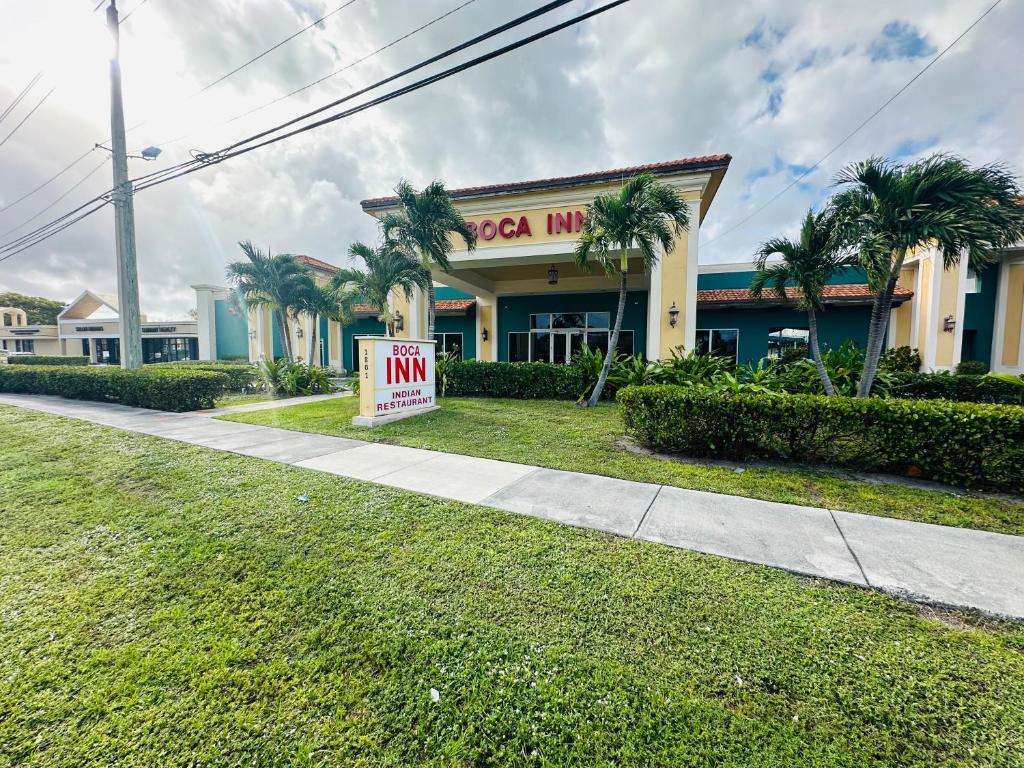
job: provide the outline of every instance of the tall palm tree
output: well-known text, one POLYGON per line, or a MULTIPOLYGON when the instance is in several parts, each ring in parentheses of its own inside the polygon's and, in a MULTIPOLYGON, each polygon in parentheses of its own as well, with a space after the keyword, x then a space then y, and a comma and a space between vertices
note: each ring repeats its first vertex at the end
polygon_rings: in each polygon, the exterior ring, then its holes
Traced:
POLYGON ((355 297, 348 291, 339 291, 328 286, 319 285, 314 282, 308 286, 298 298, 296 305, 293 309, 295 316, 302 312, 312 318, 312 326, 308 346, 308 364, 319 368, 323 364, 317 348, 320 318, 324 318, 338 322, 343 326, 352 322, 352 308, 355 297))
POLYGON ((269 306, 278 324, 285 357, 292 359, 291 339, 289 331, 288 318, 301 297, 313 281, 310 271, 296 260, 293 254, 273 254, 260 250, 249 241, 243 241, 238 244, 249 261, 236 261, 228 265, 226 271, 228 280, 236 289, 248 306, 269 306))
POLYGON ((974 270, 994 261, 998 250, 1024 238, 1024 206, 1020 205, 1021 191, 1017 180, 999 164, 973 168, 962 158, 944 154, 938 154, 904 166, 876 157, 849 165, 836 176, 836 184, 846 188, 832 199, 847 239, 859 249, 859 261, 866 270, 874 296, 864 368, 858 387, 858 398, 870 394, 882 350, 893 295, 905 258, 916 249, 935 245, 941 250, 944 269, 952 268, 965 254, 974 270))
POLYGON ((829 279, 840 269, 854 262, 837 243, 834 226, 834 215, 830 207, 816 214, 809 209, 801 228, 799 239, 795 241, 785 238, 774 238, 762 243, 755 256, 756 272, 750 286, 750 292, 756 298, 761 298, 765 287, 770 286, 784 299, 786 286, 796 287, 798 294, 798 306, 807 312, 810 352, 826 394, 835 395, 835 389, 822 360, 819 347, 817 328, 817 312, 824 311, 823 290, 829 279), (769 264, 768 260, 777 254, 784 259, 779 263, 769 264))
MULTIPOLYGON (((418 259, 428 277, 434 264, 446 271, 450 270, 449 256, 454 250, 452 235, 457 235, 465 241, 468 250, 473 251, 476 245, 476 235, 454 205, 442 181, 433 181, 418 194, 407 180, 402 180, 395 189, 398 200, 398 210, 381 216, 381 224, 385 240, 396 244, 418 259)), ((436 305, 432 278, 426 285, 428 308, 428 338, 433 338, 435 325, 436 305)))
POLYGON ((425 273, 419 262, 392 244, 387 243, 376 249, 357 241, 349 249, 349 257, 361 259, 367 270, 351 269, 341 269, 331 277, 331 289, 337 293, 350 292, 359 296, 378 311, 378 319, 385 325, 388 336, 395 336, 395 319, 389 304, 389 298, 394 291, 402 290, 408 300, 416 288, 425 289, 430 280, 429 274, 425 273))
POLYGON ((617 314, 599 379, 585 405, 589 407, 598 403, 607 380, 622 324, 627 294, 628 250, 635 246, 639 253, 644 271, 649 271, 658 261, 657 245, 669 254, 675 246, 675 237, 689 228, 688 207, 672 187, 658 182, 649 172, 628 179, 618 192, 597 196, 587 208, 575 254, 576 263, 582 271, 591 271, 591 259, 599 264, 608 275, 619 274, 620 284, 617 314))

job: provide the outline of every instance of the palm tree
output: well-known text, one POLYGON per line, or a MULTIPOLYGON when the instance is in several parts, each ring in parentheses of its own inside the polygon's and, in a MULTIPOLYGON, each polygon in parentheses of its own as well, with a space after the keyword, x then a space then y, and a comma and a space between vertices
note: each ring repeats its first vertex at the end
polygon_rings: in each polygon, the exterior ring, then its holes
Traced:
POLYGON ((356 269, 341 269, 331 277, 331 288, 335 293, 351 292, 372 305, 378 312, 378 319, 385 325, 388 336, 395 336, 395 319, 389 304, 389 298, 395 290, 402 290, 408 300, 416 288, 425 289, 430 282, 430 278, 417 261, 392 244, 387 243, 375 249, 357 241, 349 249, 349 257, 362 259, 367 271, 356 269))
MULTIPOLYGON (((476 247, 476 235, 454 205, 442 181, 433 181, 418 194, 407 180, 402 180, 395 189, 398 200, 398 211, 381 216, 381 224, 385 241, 393 242, 419 260, 428 277, 434 264, 446 271, 450 269, 449 256, 453 251, 452 234, 457 235, 464 240, 470 252, 476 247)), ((433 339, 435 324, 436 306, 433 282, 431 278, 426 285, 428 308, 428 339, 433 339)))
POLYGON ((847 188, 832 198, 846 239, 859 249, 859 261, 867 272, 874 296, 864 368, 858 387, 858 398, 870 394, 882 350, 894 291, 906 256, 919 248, 938 246, 946 270, 956 265, 963 254, 976 271, 996 259, 996 251, 1024 238, 1024 206, 1020 204, 1021 191, 1016 179, 999 164, 972 168, 962 157, 938 154, 904 166, 877 157, 849 165, 836 176, 836 183, 847 188))
POLYGON ((576 265, 583 271, 590 271, 592 258, 610 275, 618 272, 620 279, 618 309, 608 348, 598 381, 585 405, 589 407, 598 404, 607 379, 621 329, 627 294, 628 250, 635 246, 639 252, 644 271, 648 271, 658 262, 657 244, 667 253, 673 250, 676 237, 689 227, 688 208, 672 187, 656 181, 653 175, 646 173, 630 178, 618 192, 597 196, 587 208, 582 229, 575 252, 576 265))
POLYGON ((320 317, 338 322, 343 326, 352 322, 352 308, 355 297, 348 291, 334 289, 328 286, 319 285, 314 282, 308 286, 300 296, 293 310, 295 316, 300 313, 308 314, 312 320, 312 330, 310 336, 308 351, 308 363, 312 366, 320 367, 322 363, 317 347, 320 317))
POLYGON ((829 207, 817 214, 809 210, 800 231, 800 238, 796 241, 783 238, 773 238, 763 243, 758 250, 755 259, 756 272, 750 286, 750 293, 759 300, 766 286, 772 286, 780 298, 785 298, 785 290, 788 285, 795 287, 799 293, 798 306, 807 312, 811 358, 816 366, 826 394, 835 395, 835 389, 822 360, 819 347, 817 328, 817 312, 824 311, 823 290, 829 279, 841 268, 854 262, 838 245, 835 237, 834 214, 829 207), (767 260, 776 255, 780 255, 784 261, 770 265, 767 260))
POLYGON ((278 323, 285 357, 291 359, 292 355, 288 318, 302 295, 313 282, 311 273, 290 254, 273 254, 259 250, 249 241, 243 241, 238 244, 249 261, 237 261, 228 265, 226 271, 228 280, 236 289, 248 306, 269 306, 278 323))

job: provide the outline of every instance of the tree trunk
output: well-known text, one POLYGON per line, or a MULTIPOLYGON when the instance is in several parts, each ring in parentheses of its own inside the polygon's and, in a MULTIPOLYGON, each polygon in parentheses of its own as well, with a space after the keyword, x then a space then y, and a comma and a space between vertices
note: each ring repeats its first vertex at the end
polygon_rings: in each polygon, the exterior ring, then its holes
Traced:
MULTIPOLYGON (((291 361, 291 344, 285 310, 278 308, 274 311, 277 316, 281 338, 283 356, 287 359, 291 361)), ((271 342, 271 355, 273 358, 273 345, 271 342)))
POLYGON ((816 314, 813 307, 808 307, 809 341, 811 356, 814 362, 823 385, 824 390, 827 396, 835 396, 835 390, 821 357, 818 341, 816 314))
POLYGON ((618 305, 615 323, 609 341, 608 349, 605 356, 601 372, 593 391, 585 404, 587 408, 596 406, 599 402, 610 372, 612 361, 615 355, 619 336, 623 319, 627 293, 627 275, 626 271, 620 271, 620 288, 618 305))
POLYGON ((317 352, 317 348, 319 317, 317 314, 312 314, 312 328, 310 336, 308 365, 315 367, 321 367, 322 362, 317 352))
POLYGON ((429 278, 427 289, 428 311, 428 326, 426 340, 433 340, 435 329, 435 314, 436 308, 434 288, 432 278, 429 278))
POLYGON ((864 368, 858 388, 858 397, 866 397, 870 396, 884 344, 892 303, 892 299, 898 278, 894 274, 889 279, 883 292, 878 296, 872 314, 867 347, 865 354, 864 368))

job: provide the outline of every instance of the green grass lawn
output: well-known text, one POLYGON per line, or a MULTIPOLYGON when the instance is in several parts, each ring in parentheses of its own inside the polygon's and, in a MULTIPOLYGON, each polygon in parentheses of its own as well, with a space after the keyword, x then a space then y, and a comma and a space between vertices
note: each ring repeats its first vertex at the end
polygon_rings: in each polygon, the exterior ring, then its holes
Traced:
POLYGON ((750 466, 741 473, 726 467, 666 460, 622 449, 623 427, 618 406, 610 402, 585 412, 570 402, 459 398, 444 399, 440 411, 375 428, 352 427, 351 419, 359 407, 354 397, 222 417, 230 420, 404 445, 701 490, 999 532, 1024 534, 1024 501, 927 490, 890 483, 880 484, 854 480, 846 473, 823 470, 792 470, 750 466))
POLYGON ((706 766, 1019 766, 1024 749, 1024 626, 923 609, 869 590, 804 579, 773 569, 668 548, 28 411, 0 406, 0 765, 37 766, 706 766))
POLYGON ((266 392, 244 393, 229 393, 217 398, 214 404, 216 408, 230 407, 255 403, 266 402, 281 399, 286 399, 266 392))

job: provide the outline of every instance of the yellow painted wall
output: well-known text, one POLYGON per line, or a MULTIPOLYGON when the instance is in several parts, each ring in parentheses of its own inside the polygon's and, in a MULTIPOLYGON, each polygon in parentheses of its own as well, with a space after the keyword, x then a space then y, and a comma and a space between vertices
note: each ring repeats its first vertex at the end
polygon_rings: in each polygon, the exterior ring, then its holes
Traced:
POLYGON ((1019 360, 1022 329, 1022 314, 1024 314, 1024 264, 1010 264, 1004 266, 1007 270, 1007 291, 1005 329, 1003 337, 1003 347, 1001 351, 1001 365, 1008 367, 1019 367, 1024 361, 1019 360))
MULTIPOLYGON (((913 299, 897 307, 894 313, 894 346, 911 346, 912 334, 913 307, 919 299, 915 294, 913 299)), ((911 292, 915 291, 916 268, 912 266, 905 266, 901 271, 898 284, 911 292)))
MULTIPOLYGON (((935 363, 936 367, 948 368, 954 365, 956 333, 952 331, 943 331, 944 319, 948 316, 952 315, 957 323, 962 322, 962 318, 956 318, 958 294, 960 279, 960 266, 955 266, 950 269, 943 269, 940 281, 940 293, 938 309, 938 317, 933 319, 934 327, 932 332, 937 333, 935 363)), ((933 269, 942 269, 942 261, 936 258, 933 262, 933 269)))
POLYGON ((927 257, 919 261, 918 295, 914 297, 918 307, 918 334, 919 346, 923 351, 930 328, 929 323, 931 300, 933 258, 927 257))
POLYGON ((662 254, 661 261, 661 307, 657 310, 660 321, 660 335, 659 358, 664 359, 670 357, 673 349, 684 346, 686 334, 686 308, 687 298, 692 291, 695 296, 696 286, 688 286, 689 240, 689 232, 684 232, 675 238, 675 247, 671 252, 662 254), (675 327, 671 326, 668 311, 674 302, 679 311, 678 321, 675 327))
POLYGON ((488 333, 488 338, 485 342, 482 338, 477 338, 477 359, 487 361, 492 360, 493 347, 497 339, 495 324, 496 315, 494 306, 486 304, 478 304, 477 309, 480 321, 480 325, 481 331, 486 329, 488 333))

